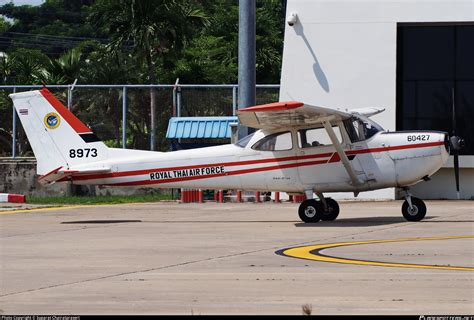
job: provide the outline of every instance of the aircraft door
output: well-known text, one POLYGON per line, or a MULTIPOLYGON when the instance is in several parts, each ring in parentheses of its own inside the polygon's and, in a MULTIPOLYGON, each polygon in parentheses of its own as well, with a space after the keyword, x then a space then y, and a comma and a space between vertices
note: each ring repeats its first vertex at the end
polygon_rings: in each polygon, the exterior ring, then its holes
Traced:
POLYGON ((354 157, 352 163, 363 171, 365 175, 365 181, 372 186, 383 184, 389 184, 393 183, 393 176, 394 168, 393 163, 388 154, 384 149, 388 147, 388 142, 384 134, 377 134, 383 130, 371 121, 360 119, 350 119, 343 122, 348 138, 351 142, 349 154, 354 157))
MULTIPOLYGON (((348 175, 342 163, 339 159, 337 152, 325 128, 321 126, 312 128, 298 130, 297 134, 298 142, 298 171, 301 182, 307 186, 312 186, 323 190, 333 186, 344 185, 349 182, 348 175)), ((346 151, 349 148, 346 143, 346 139, 342 134, 338 124, 333 124, 333 129, 339 142, 346 151)), ((358 163, 355 167, 356 172, 363 173, 358 163)))
POLYGON ((248 177, 242 176, 242 179, 250 179, 242 184, 247 186, 251 184, 253 189, 263 191, 267 190, 276 191, 293 191, 298 180, 298 172, 295 164, 296 158, 294 138, 294 134, 290 131, 283 131, 274 133, 267 133, 250 148, 254 151, 253 161, 248 159, 246 161, 252 164, 246 169, 253 173, 248 177))

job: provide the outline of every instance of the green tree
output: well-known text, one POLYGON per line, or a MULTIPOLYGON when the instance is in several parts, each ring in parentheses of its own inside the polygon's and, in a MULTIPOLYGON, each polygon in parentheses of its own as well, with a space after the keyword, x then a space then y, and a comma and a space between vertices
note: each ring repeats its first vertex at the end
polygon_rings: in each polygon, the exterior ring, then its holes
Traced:
POLYGON ((39 50, 35 49, 31 49, 19 48, 8 55, 12 60, 12 64, 13 70, 11 74, 10 83, 15 84, 42 84, 42 71, 45 65, 49 60, 49 58, 39 50))
POLYGON ((75 79, 79 79, 81 75, 81 71, 84 65, 84 62, 81 58, 82 54, 79 49, 75 48, 67 52, 58 58, 54 59, 55 58, 49 59, 40 72, 40 77, 43 83, 48 84, 69 84, 74 83, 75 79))
MULTIPOLYGON (((176 67, 173 71, 174 78, 179 77, 181 82, 186 83, 237 83, 238 73, 238 31, 239 7, 237 1, 223 0, 216 0, 206 5, 206 13, 211 19, 206 29, 193 39, 185 51, 185 55, 176 62, 176 67)), ((280 0, 261 0, 256 2, 256 73, 257 83, 279 83, 283 45, 284 19, 284 3, 280 0)))
POLYGON ((0 30, 3 34, 3 39, 0 49, 5 51, 9 51, 16 48, 26 48, 39 49, 48 55, 58 56, 62 54, 66 51, 73 48, 84 40, 90 38, 101 38, 106 37, 106 34, 99 32, 102 30, 92 27, 86 20, 92 0, 79 0, 75 1, 59 0, 46 0, 41 6, 32 6, 28 5, 16 6, 11 2, 0 7, 0 14, 13 20, 13 24, 9 26, 5 29, 0 27, 0 30))
MULTIPOLYGON (((150 0, 98 0, 93 7, 90 20, 100 25, 107 25, 112 39, 109 47, 115 51, 121 51, 126 47, 130 47, 136 58, 143 62, 146 68, 147 82, 155 85, 159 80, 157 74, 159 64, 166 66, 169 62, 184 46, 189 38, 194 34, 196 27, 205 25, 207 18, 195 1, 162 0, 158 2, 150 0)), ((156 89, 150 88, 150 112, 151 116, 150 123, 151 128, 150 137, 150 150, 156 150, 156 89)))

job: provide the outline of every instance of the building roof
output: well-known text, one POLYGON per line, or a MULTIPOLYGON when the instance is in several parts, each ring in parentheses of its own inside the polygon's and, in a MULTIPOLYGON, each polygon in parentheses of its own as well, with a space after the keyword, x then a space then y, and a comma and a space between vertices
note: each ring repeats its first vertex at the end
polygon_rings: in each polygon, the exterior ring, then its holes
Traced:
POLYGON ((223 116, 219 117, 174 117, 170 118, 166 138, 231 138, 231 131, 230 124, 239 122, 237 116, 223 116))

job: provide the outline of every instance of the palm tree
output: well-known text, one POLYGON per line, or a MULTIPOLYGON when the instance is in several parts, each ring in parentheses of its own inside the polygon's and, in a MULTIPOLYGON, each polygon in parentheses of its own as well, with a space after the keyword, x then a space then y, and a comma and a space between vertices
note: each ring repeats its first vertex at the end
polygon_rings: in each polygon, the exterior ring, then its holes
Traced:
POLYGON ((74 80, 79 78, 81 74, 81 70, 84 66, 84 62, 81 58, 82 54, 79 49, 75 48, 67 52, 58 58, 56 59, 50 59, 44 66, 41 70, 41 79, 44 83, 49 84, 70 84, 74 82, 74 80))
MULTIPOLYGON (((199 7, 196 1, 163 0, 159 1, 147 0, 98 0, 93 7, 90 19, 99 28, 105 26, 112 37, 109 47, 112 51, 131 50, 145 66, 147 75, 147 82, 154 85, 159 81, 156 74, 158 63, 169 63, 169 59, 179 54, 189 38, 201 27, 207 24, 207 18, 199 7)), ((150 150, 156 150, 156 89, 150 87, 150 150)))

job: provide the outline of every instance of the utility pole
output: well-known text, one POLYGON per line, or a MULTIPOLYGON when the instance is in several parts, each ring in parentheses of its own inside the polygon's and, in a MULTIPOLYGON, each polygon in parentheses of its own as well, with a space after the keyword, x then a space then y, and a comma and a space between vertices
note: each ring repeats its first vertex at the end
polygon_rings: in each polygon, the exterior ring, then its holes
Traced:
MULTIPOLYGON (((256 0, 239 0, 239 32, 238 55, 238 108, 242 109, 256 104, 256 26, 256 0)), ((239 139, 249 134, 253 130, 247 127, 239 125, 238 132, 238 137, 239 139)))

